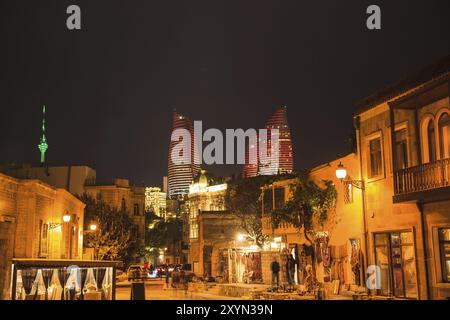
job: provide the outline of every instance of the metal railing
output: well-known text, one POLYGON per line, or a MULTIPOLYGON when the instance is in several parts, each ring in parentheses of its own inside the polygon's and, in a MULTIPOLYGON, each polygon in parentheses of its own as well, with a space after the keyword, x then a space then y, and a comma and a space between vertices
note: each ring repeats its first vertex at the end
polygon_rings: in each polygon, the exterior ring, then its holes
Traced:
POLYGON ((395 171, 394 175, 395 193, 397 195, 406 194, 434 189, 443 187, 450 186, 450 158, 447 158, 429 163, 403 169, 395 171))

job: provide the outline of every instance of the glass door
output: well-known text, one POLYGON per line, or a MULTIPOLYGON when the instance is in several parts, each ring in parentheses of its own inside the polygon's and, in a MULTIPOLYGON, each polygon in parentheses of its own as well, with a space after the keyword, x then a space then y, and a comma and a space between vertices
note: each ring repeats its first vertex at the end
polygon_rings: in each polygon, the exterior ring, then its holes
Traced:
POLYGON ((380 269, 381 283, 381 287, 377 292, 382 295, 393 295, 399 297, 414 298, 418 298, 417 280, 414 242, 413 231, 402 232, 381 233, 375 235, 375 250, 376 264, 380 269))

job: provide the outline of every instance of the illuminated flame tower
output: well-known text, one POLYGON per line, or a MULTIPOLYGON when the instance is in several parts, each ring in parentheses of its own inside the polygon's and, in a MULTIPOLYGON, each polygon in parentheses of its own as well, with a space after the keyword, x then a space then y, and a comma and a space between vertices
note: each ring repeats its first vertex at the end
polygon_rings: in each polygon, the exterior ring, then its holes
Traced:
POLYGON ((180 142, 176 141, 170 141, 169 145, 168 164, 168 196, 172 198, 189 194, 189 187, 191 183, 197 175, 200 169, 199 158, 199 154, 194 147, 194 134, 193 121, 179 113, 175 111, 173 113, 173 119, 172 132, 177 129, 185 129, 189 131, 191 136, 190 163, 182 164, 174 163, 172 157, 172 150, 180 142))

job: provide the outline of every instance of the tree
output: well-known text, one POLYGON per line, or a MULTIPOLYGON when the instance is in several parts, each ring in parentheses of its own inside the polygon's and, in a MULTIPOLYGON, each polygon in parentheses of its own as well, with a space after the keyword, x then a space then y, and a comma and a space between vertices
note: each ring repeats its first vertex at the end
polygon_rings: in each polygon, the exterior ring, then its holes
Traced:
POLYGON ((137 249, 137 235, 138 237, 137 226, 131 220, 127 213, 118 210, 109 206, 101 200, 96 200, 85 194, 79 198, 86 204, 84 219, 84 230, 89 230, 89 226, 92 222, 98 225, 97 230, 87 232, 84 237, 84 247, 93 248, 97 259, 102 260, 122 260, 126 262, 131 260, 137 249))
POLYGON ((146 215, 145 247, 143 253, 149 257, 149 259, 155 261, 159 255, 160 250, 174 244, 179 241, 181 241, 182 233, 182 221, 178 218, 163 219, 152 212, 147 212, 146 215))
POLYGON ((292 193, 292 197, 285 204, 282 208, 271 211, 271 219, 273 227, 276 228, 283 222, 293 225, 299 232, 303 231, 305 238, 313 245, 311 238, 315 236, 315 226, 323 226, 329 217, 330 212, 334 212, 336 205, 337 193, 332 181, 326 180, 322 181, 323 187, 319 186, 311 179, 308 171, 304 171, 299 174, 294 185, 291 187, 292 193))
POLYGON ((261 197, 262 187, 275 181, 289 177, 288 175, 277 175, 275 176, 259 176, 234 180, 229 182, 225 196, 225 201, 227 209, 232 214, 239 218, 240 222, 240 226, 257 245, 262 249, 269 236, 262 233, 262 208, 261 197))

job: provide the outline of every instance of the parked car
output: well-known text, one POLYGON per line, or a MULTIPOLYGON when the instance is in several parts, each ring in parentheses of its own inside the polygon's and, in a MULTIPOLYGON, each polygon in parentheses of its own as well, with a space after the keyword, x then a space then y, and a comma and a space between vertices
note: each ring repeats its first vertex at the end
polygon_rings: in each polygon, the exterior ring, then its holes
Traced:
POLYGON ((132 265, 128 268, 127 273, 128 281, 138 279, 142 279, 147 277, 147 275, 142 265, 132 265))

